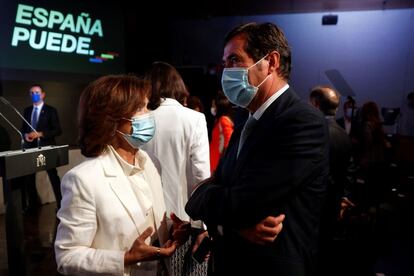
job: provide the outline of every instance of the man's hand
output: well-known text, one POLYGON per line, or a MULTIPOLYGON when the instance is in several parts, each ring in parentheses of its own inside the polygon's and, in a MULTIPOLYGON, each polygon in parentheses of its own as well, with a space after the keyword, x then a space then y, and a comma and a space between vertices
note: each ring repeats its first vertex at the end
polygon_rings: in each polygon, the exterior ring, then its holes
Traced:
POLYGON ((25 134, 25 138, 28 142, 32 142, 34 140, 43 136, 43 133, 41 132, 36 132, 32 131, 32 132, 25 134))
POLYGON ((173 213, 172 214, 171 212, 170 217, 173 223, 172 230, 172 239, 177 242, 180 245, 184 244, 188 239, 191 232, 191 225, 188 221, 183 221, 179 218, 173 213))
POLYGON ((276 217, 269 216, 256 225, 250 228, 239 230, 238 232, 242 237, 251 242, 257 244, 262 245, 271 244, 277 237, 277 236, 281 231, 283 227, 282 223, 286 215, 282 214, 276 217))
POLYGON ((194 253, 198 248, 204 238, 204 237, 208 236, 208 232, 207 231, 203 231, 205 232, 200 233, 197 237, 195 242, 194 243, 192 250, 192 253, 194 253))
POLYGON ((178 243, 174 241, 168 240, 166 244, 162 248, 151 246, 146 244, 145 241, 148 237, 150 237, 153 231, 152 227, 148 227, 134 242, 132 246, 129 251, 125 252, 124 257, 124 264, 127 265, 134 264, 138 262, 154 260, 163 258, 171 256, 176 249, 178 245, 178 243))
POLYGON ((355 204, 348 199, 346 198, 342 198, 340 205, 340 212, 338 218, 339 221, 343 220, 345 216, 345 215, 348 211, 354 207, 355 207, 355 204))
POLYGON ((32 142, 33 140, 32 136, 30 134, 32 133, 27 133, 23 136, 25 136, 25 140, 28 142, 32 142))

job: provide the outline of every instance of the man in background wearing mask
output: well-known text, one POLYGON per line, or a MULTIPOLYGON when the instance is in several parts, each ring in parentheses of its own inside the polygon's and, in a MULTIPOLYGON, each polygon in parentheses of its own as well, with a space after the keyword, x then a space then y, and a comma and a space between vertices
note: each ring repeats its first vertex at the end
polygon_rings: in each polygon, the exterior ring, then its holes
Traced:
POLYGON ((249 118, 243 127, 235 129, 227 150, 213 177, 198 186, 187 203, 186 210, 192 219, 202 219, 208 227, 209 235, 213 237, 213 245, 211 258, 213 275, 265 275, 292 276, 311 275, 314 268, 319 223, 326 190, 326 177, 328 173, 328 136, 326 123, 321 113, 300 99, 288 85, 291 63, 291 52, 287 41, 281 29, 271 23, 256 24, 252 23, 234 28, 225 38, 223 60, 225 67, 222 77, 223 91, 231 102, 250 111, 249 118), (266 240, 260 231, 268 231, 266 240), (283 229, 277 228, 283 219, 283 229), (274 219, 271 224, 265 220, 274 219))
POLYGON ((352 123, 355 121, 357 114, 356 104, 354 99, 350 96, 348 96, 346 101, 344 102, 343 107, 343 118, 338 119, 337 121, 338 125, 342 127, 346 132, 348 135, 352 135, 351 134, 352 123))
MULTIPOLYGON (((21 130, 25 140, 25 148, 33 148, 39 146, 56 145, 55 137, 61 135, 62 131, 59 121, 57 110, 52 106, 45 104, 44 100, 46 95, 41 86, 37 84, 31 87, 29 91, 29 96, 31 97, 32 105, 25 108, 23 115, 27 122, 29 122, 31 126, 30 126, 23 122, 21 130)), ((22 190, 23 206, 26 212, 35 212, 40 203, 37 193, 35 179, 35 173, 26 177, 24 188, 27 192, 28 199, 26 203, 26 192, 22 190)), ((58 208, 60 207, 61 196, 60 185, 60 179, 55 168, 47 170, 56 200, 58 208)))

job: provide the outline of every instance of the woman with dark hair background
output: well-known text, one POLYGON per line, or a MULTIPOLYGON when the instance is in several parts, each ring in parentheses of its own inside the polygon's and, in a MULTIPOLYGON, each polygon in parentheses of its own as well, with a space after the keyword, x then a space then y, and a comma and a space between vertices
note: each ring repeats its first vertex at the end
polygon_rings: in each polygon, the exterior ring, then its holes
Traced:
POLYGON ((370 101, 364 104, 360 110, 360 127, 357 131, 357 142, 355 146, 355 156, 356 162, 359 166, 359 174, 365 181, 364 189, 361 200, 364 206, 374 206, 380 202, 383 198, 387 182, 386 151, 390 147, 390 143, 386 140, 386 136, 383 129, 378 106, 375 102, 370 101))
MULTIPOLYGON (((152 84, 152 94, 148 107, 152 109, 157 127, 153 139, 142 148, 151 156, 158 169, 161 176, 167 212, 174 212, 181 220, 190 220, 184 208, 196 184, 210 176, 209 161, 209 147, 207 126, 204 114, 183 106, 179 101, 179 97, 187 92, 185 84, 177 70, 169 64, 161 62, 155 62, 146 77, 152 84)), ((189 256, 188 251, 191 245, 191 239, 172 256, 172 269, 175 275, 204 275, 208 269, 206 261, 202 265, 198 265, 190 258, 184 260, 183 256, 189 256), (184 272, 184 263, 190 267, 191 272, 184 272)))

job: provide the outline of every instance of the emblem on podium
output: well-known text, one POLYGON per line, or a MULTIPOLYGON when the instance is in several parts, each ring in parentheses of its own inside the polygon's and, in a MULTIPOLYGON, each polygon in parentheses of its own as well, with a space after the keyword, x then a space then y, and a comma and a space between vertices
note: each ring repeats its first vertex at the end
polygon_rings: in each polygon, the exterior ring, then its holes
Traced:
POLYGON ((38 167, 42 167, 46 165, 46 158, 43 154, 39 154, 36 159, 36 166, 38 167))

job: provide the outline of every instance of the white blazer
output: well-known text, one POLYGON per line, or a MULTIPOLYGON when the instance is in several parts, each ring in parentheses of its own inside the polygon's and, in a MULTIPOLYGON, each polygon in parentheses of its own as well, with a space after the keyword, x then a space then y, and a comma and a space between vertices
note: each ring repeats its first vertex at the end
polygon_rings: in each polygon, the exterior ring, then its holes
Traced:
POLYGON ((150 156, 158 169, 161 176, 167 213, 173 212, 183 220, 189 220, 189 216, 185 212, 184 207, 195 185, 210 176, 209 151, 209 145, 206 120, 204 114, 182 106, 179 102, 173 99, 166 98, 157 109, 153 111, 155 119, 156 129, 154 137, 143 148, 150 156))
POLYGON ((143 158, 143 179, 137 185, 142 192, 140 196, 136 196, 118 161, 112 152, 108 148, 101 156, 88 159, 65 174, 61 183, 63 197, 60 210, 57 215, 60 221, 55 242, 55 251, 58 271, 65 274, 86 275, 96 274, 113 275, 133 275, 145 267, 145 262, 140 266, 135 265, 124 268, 124 257, 125 251, 129 250, 135 240, 148 225, 147 217, 153 213, 158 236, 161 244, 165 243, 168 238, 168 229, 165 216, 165 207, 160 179, 157 170, 146 153, 139 149, 137 159, 143 158), (141 206, 145 213, 146 221, 142 221, 137 215, 141 206))

